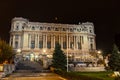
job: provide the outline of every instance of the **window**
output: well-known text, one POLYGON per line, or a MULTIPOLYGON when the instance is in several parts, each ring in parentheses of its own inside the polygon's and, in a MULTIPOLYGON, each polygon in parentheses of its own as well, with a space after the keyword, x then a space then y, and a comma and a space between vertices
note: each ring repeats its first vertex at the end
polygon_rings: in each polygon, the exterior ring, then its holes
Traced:
POLYGON ((18 47, 18 41, 15 41, 15 49, 19 48, 18 47))
POLYGON ((90 49, 93 50, 93 44, 90 44, 90 49))
POLYGON ((75 30, 76 30, 76 28, 72 28, 75 30))
POLYGON ((31 48, 34 49, 35 47, 35 41, 31 41, 31 48))
POLYGON ((50 49, 51 47, 51 42, 47 42, 47 48, 50 49))
POLYGON ((32 30, 35 30, 35 27, 33 25, 32 30))
POLYGON ((49 26, 48 28, 49 32, 51 29, 49 26))
POLYGON ((73 30, 74 29, 70 28, 70 31, 73 32, 73 30))
POLYGON ((63 31, 66 31, 65 27, 64 29, 63 27, 63 31))
POLYGON ((43 30, 43 27, 40 27, 40 30, 43 30))
POLYGON ((63 42, 63 49, 67 49, 67 45, 66 42, 63 42))
POLYGON ((19 40, 19 35, 17 33, 15 36, 16 41, 18 38, 19 40))
POLYGON ((90 33, 92 33, 92 30, 90 30, 90 33))
POLYGON ((23 31, 24 30, 24 26, 22 26, 23 31))
POLYGON ((55 31, 59 31, 59 29, 57 28, 55 28, 55 31))
POLYGON ((39 48, 43 48, 43 41, 39 41, 39 48))
POLYGON ((93 42, 93 38, 90 38, 90 42, 93 42))
POLYGON ((19 26, 17 25, 15 30, 19 30, 19 26))

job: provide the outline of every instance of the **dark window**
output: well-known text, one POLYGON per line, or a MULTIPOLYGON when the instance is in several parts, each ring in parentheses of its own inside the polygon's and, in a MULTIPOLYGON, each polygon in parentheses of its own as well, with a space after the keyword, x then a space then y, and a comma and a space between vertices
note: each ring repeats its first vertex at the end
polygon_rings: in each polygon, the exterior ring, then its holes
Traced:
POLYGON ((15 47, 17 50, 18 46, 18 41, 15 41, 15 47))
POLYGON ((35 27, 32 27, 32 30, 35 30, 35 27))
POLYGON ((40 30, 43 30, 43 27, 40 27, 40 30))
POLYGON ((64 29, 63 27, 63 31, 66 31, 65 27, 64 29))
POLYGON ((90 30, 90 33, 92 33, 92 30, 90 30))
POLYGON ((31 48, 34 49, 35 47, 35 41, 31 41, 31 48))
POLYGON ((48 30, 51 30, 50 26, 49 28, 48 26, 48 30))
POLYGON ((70 31, 73 32, 73 30, 74 29, 70 28, 70 31))
POLYGON ((93 50, 93 44, 90 44, 90 49, 93 50))
POLYGON ((19 30, 19 26, 17 25, 15 30, 19 30))
POLYGON ((43 48, 43 41, 39 41, 39 48, 43 48))
POLYGON ((47 48, 50 49, 51 47, 51 42, 47 42, 47 48))
POLYGON ((55 31, 59 31, 59 29, 57 28, 55 28, 55 31))
POLYGON ((75 30, 76 30, 76 28, 72 28, 75 30))
POLYGON ((63 49, 67 49, 67 45, 66 42, 63 42, 63 49))

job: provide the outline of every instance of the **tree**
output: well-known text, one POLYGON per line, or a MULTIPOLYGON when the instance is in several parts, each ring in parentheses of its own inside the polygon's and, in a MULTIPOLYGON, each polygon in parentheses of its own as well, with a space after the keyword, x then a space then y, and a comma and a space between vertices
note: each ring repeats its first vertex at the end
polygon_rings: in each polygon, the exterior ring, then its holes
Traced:
POLYGON ((55 47, 55 49, 53 55, 52 66, 57 69, 64 70, 66 69, 67 61, 66 56, 61 49, 61 47, 59 43, 57 43, 55 47))
POLYGON ((11 46, 8 46, 10 45, 5 42, 6 41, 0 40, 0 63, 3 63, 5 61, 10 61, 11 60, 13 55, 13 51, 11 46))
POLYGON ((110 56, 108 65, 111 67, 109 68, 113 70, 116 71, 120 70, 120 55, 118 47, 115 45, 114 44, 112 54, 110 56))

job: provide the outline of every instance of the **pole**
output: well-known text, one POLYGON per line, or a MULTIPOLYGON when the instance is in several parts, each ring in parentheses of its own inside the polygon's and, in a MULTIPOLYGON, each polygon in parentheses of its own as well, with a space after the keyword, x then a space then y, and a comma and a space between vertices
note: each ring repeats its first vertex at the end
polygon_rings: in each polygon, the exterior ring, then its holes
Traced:
POLYGON ((68 25, 67 27, 67 73, 68 71, 68 25))

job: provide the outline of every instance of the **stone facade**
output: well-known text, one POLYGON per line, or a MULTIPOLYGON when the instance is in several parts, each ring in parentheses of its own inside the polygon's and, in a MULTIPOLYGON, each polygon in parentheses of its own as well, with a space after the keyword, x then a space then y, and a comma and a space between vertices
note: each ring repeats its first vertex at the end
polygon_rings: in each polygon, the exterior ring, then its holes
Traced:
POLYGON ((27 59, 31 59, 37 60, 43 57, 42 55, 46 55, 47 58, 51 59, 55 46, 56 43, 60 43, 61 47, 65 54, 68 52, 69 59, 75 61, 89 61, 94 59, 94 57, 89 54, 92 50, 92 52, 96 51, 95 35, 94 31, 94 27, 93 23, 88 22, 79 24, 69 24, 51 23, 33 22, 31 22, 28 20, 24 18, 20 17, 16 17, 12 19, 10 34, 10 44, 16 52, 19 48, 21 50, 20 53, 21 54, 27 59))

